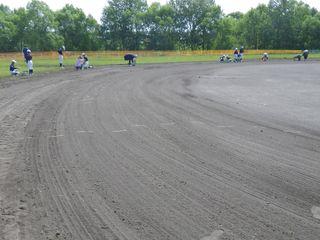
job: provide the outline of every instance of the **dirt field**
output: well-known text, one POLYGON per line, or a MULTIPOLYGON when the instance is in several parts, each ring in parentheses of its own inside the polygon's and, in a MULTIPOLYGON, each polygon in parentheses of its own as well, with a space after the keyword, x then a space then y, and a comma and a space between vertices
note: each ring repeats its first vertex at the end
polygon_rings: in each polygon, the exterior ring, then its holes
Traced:
POLYGON ((72 239, 77 240, 217 240, 228 239, 241 240, 289 239, 320 240, 320 62, 299 63, 281 61, 269 63, 219 64, 215 63, 147 65, 134 67, 118 66, 81 72, 58 73, 29 80, 5 80, 0 82, 0 240, 72 239))

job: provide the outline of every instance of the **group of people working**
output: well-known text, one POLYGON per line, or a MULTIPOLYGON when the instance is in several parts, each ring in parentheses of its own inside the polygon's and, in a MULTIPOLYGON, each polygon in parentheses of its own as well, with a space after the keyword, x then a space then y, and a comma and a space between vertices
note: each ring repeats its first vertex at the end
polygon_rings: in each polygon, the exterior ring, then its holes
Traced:
MULTIPOLYGON (((75 69, 78 70, 82 70, 86 69, 93 68, 93 67, 89 62, 88 56, 84 53, 82 53, 77 59, 75 65, 75 69)), ((29 75, 33 75, 33 66, 31 50, 29 48, 25 47, 23 49, 23 55, 28 69, 29 75)), ((63 46, 58 49, 58 60, 60 68, 64 68, 64 55, 65 47, 63 46)), ((125 54, 124 59, 124 60, 128 61, 130 66, 135 66, 137 57, 139 57, 135 54, 128 53, 130 54, 125 54)), ((18 69, 16 66, 17 62, 16 60, 12 60, 10 66, 10 74, 16 76, 20 74, 18 69)))
MULTIPOLYGON (((92 67, 89 63, 89 61, 88 56, 84 53, 82 53, 77 59, 75 64, 75 68, 76 70, 80 70, 92 68, 92 67)), ((64 68, 63 62, 64 58, 63 52, 65 51, 65 47, 63 45, 62 47, 58 49, 58 59, 60 68, 64 68)))
MULTIPOLYGON (((28 71, 30 77, 33 73, 33 66, 32 55, 31 51, 26 45, 23 49, 23 54, 28 71)), ((89 61, 88 56, 84 53, 83 53, 77 58, 76 62, 75 67, 76 70, 92 68, 92 67, 89 63, 89 61)), ((9 68, 10 73, 12 76, 16 76, 20 74, 19 70, 17 66, 17 62, 16 60, 12 60, 10 65, 9 68)), ((64 54, 65 48, 63 45, 62 47, 58 49, 58 60, 60 68, 64 68, 64 63, 63 65, 64 59, 64 54)))
POLYGON ((238 48, 235 48, 234 55, 234 62, 241 62, 243 61, 244 53, 244 48, 242 45, 238 51, 238 48))
POLYGON ((309 53, 309 49, 308 51, 307 49, 302 52, 302 53, 295 56, 294 55, 294 60, 302 61, 301 60, 302 58, 302 56, 305 61, 308 59, 309 53))
MULTIPOLYGON (((33 73, 33 66, 32 55, 31 50, 27 47, 25 46, 22 51, 25 61, 28 71, 29 76, 31 76, 33 73)), ((16 66, 17 61, 16 60, 12 60, 9 68, 11 75, 16 76, 20 74, 18 68, 16 66)))
POLYGON ((89 61, 88 56, 84 53, 83 53, 77 58, 75 66, 76 71, 77 70, 82 70, 92 68, 92 67, 89 63, 89 61))
POLYGON ((241 45, 240 49, 236 48, 234 50, 234 57, 233 61, 229 55, 222 55, 220 58, 220 62, 226 62, 228 63, 233 62, 238 63, 243 61, 244 55, 244 47, 242 46, 241 45))
MULTIPOLYGON (((303 50, 302 53, 303 54, 299 54, 293 57, 294 61, 295 60, 301 61, 302 56, 304 59, 305 60, 307 60, 309 55, 309 50, 305 49, 307 50, 303 50)), ((264 62, 268 61, 269 60, 269 56, 268 53, 264 53, 262 56, 261 60, 264 62)))
MULTIPOLYGON (((242 46, 238 51, 238 48, 235 48, 234 53, 234 59, 232 60, 228 55, 224 55, 220 56, 219 61, 222 62, 228 62, 226 63, 235 62, 241 62, 243 61, 244 53, 244 47, 242 46)), ((296 55, 292 58, 295 60, 301 61, 302 57, 305 60, 307 60, 309 55, 309 50, 303 50, 301 54, 296 55)), ((265 62, 269 60, 269 54, 265 52, 262 56, 261 59, 261 60, 265 62)))
MULTIPOLYGON (((236 48, 234 50, 234 59, 232 60, 228 55, 224 55, 220 57, 220 62, 242 62, 244 57, 244 51, 245 51, 243 46, 241 46, 240 49, 236 48)), ((88 56, 83 52, 77 59, 75 65, 75 70, 80 70, 92 68, 89 62, 88 56)), ((23 49, 23 54, 28 71, 30 77, 33 73, 33 67, 32 54, 29 48, 25 46, 23 49)), ((129 53, 124 55, 124 60, 129 62, 129 66, 135 66, 138 55, 129 53)), ((58 59, 60 68, 63 68, 64 55, 65 47, 63 46, 58 49, 58 59)), ((10 66, 10 74, 16 76, 20 74, 18 69, 16 66, 17 61, 12 59, 10 66)), ((300 54, 294 56, 294 60, 300 61, 303 57, 307 61, 309 54, 309 50, 305 50, 300 54)), ((263 53, 261 60, 264 61, 268 61, 269 57, 268 53, 263 53)))

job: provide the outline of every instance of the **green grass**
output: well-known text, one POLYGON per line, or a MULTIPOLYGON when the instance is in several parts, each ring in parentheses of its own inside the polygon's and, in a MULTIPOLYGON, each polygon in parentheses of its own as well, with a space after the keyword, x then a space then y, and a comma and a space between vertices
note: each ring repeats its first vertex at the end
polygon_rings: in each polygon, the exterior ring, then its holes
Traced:
MULTIPOLYGON (((138 64, 163 63, 195 62, 215 62, 219 59, 219 55, 189 55, 185 56, 178 55, 174 56, 138 56, 138 64)), ((33 59, 34 65, 34 70, 35 74, 40 73, 47 73, 61 70, 58 68, 58 60, 41 57, 33 59)), ((91 57, 91 59, 89 55, 90 64, 94 66, 102 66, 116 64, 126 64, 122 57, 115 56, 101 57, 91 57)), ((9 67, 11 59, 0 59, 0 78, 9 77, 9 67)), ((292 59, 293 55, 291 54, 274 54, 269 56, 272 59, 292 59)), ((75 63, 75 58, 73 57, 65 58, 64 63, 66 67, 72 69, 75 63)), ((17 66, 20 72, 27 71, 26 65, 21 58, 16 59, 18 62, 17 66)), ((249 60, 256 59, 260 59, 262 55, 246 55, 245 59, 249 60)), ((320 54, 310 54, 310 59, 320 59, 320 54)))

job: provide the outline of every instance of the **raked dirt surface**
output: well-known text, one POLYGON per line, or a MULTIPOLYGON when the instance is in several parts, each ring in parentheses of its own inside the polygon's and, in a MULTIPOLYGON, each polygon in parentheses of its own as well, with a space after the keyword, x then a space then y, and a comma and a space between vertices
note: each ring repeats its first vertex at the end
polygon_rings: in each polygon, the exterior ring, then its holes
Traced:
POLYGON ((276 61, 265 64, 256 62, 237 64, 198 63, 126 66, 116 66, 77 72, 67 71, 25 79, 0 80, 0 240, 227 240, 320 240, 320 62, 302 62, 276 61))

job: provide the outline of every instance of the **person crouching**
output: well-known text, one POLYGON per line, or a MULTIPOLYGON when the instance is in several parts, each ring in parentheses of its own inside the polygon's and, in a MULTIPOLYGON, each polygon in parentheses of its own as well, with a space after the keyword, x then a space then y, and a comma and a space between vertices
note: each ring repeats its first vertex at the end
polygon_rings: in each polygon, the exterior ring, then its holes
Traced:
POLYGON ((90 66, 88 56, 84 53, 82 53, 83 63, 82 69, 88 69, 92 67, 90 66))
POLYGON ((269 60, 269 58, 268 53, 264 53, 262 56, 262 61, 265 62, 269 60))
POLYGON ((16 76, 19 75, 18 69, 16 66, 15 68, 16 60, 12 60, 12 61, 10 65, 10 72, 12 76, 16 76))
POLYGON ((81 55, 77 58, 75 66, 76 71, 77 70, 81 70, 83 66, 84 62, 84 60, 82 56, 81 55))
POLYGON ((307 49, 303 51, 302 54, 305 61, 307 60, 309 55, 309 51, 307 49))

